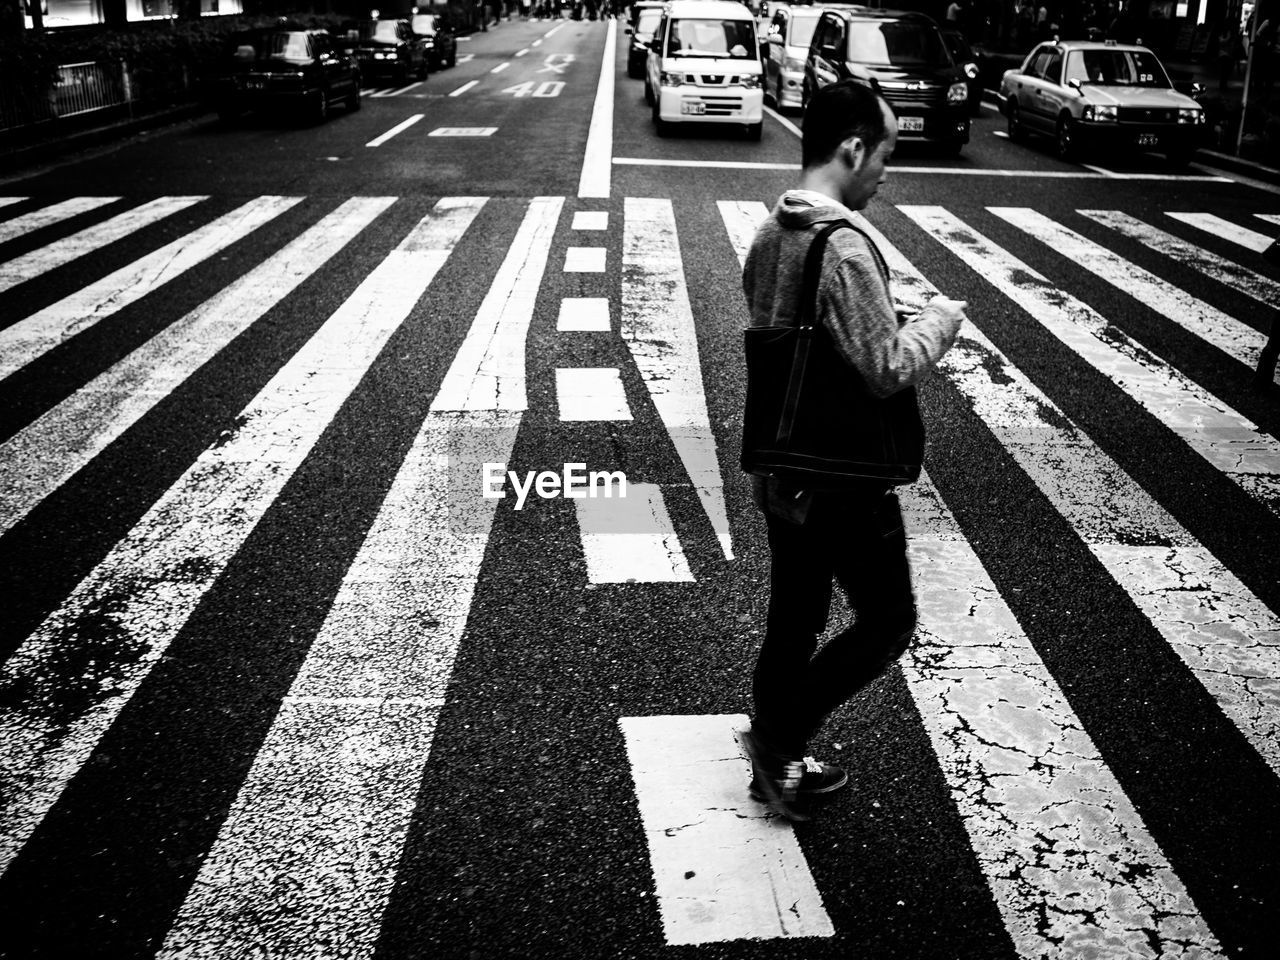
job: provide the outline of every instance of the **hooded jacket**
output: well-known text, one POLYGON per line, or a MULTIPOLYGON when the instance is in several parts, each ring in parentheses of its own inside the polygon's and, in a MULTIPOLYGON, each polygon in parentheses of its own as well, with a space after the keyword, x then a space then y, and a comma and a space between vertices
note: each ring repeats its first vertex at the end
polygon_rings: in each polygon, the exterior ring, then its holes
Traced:
MULTIPOLYGON (((890 291, 867 239, 856 230, 838 230, 829 237, 824 255, 817 301, 818 316, 841 356, 860 377, 871 394, 882 399, 921 380, 954 343, 961 321, 929 306, 900 326, 890 291)), ((823 225, 837 219, 857 224, 857 214, 825 195, 806 189, 785 192, 756 234, 744 265, 743 284, 753 326, 792 326, 798 322, 802 301, 804 263, 810 242, 823 225)), ((794 490, 781 491, 774 478, 752 478, 757 503, 763 508, 801 520, 809 498, 794 490), (786 501, 786 510, 778 509, 780 501, 786 501)))

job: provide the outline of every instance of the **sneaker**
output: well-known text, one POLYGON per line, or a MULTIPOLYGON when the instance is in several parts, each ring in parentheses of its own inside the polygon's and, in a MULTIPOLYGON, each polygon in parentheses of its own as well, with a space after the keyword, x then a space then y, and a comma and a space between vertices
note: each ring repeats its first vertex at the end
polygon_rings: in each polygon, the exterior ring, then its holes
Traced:
POLYGON ((794 822, 804 822, 811 819, 798 803, 798 791, 805 768, 803 764, 776 753, 769 749, 754 730, 739 730, 739 738, 751 762, 753 774, 751 795, 760 802, 767 803, 776 813, 794 822))
MULTIPOLYGON (((801 764, 796 764, 800 769, 799 781, 795 789, 796 796, 801 798, 818 796, 835 792, 846 785, 848 781, 847 772, 841 767, 816 760, 812 757, 805 757, 801 764)), ((762 802, 768 802, 767 794, 753 777, 749 790, 753 799, 762 802)))

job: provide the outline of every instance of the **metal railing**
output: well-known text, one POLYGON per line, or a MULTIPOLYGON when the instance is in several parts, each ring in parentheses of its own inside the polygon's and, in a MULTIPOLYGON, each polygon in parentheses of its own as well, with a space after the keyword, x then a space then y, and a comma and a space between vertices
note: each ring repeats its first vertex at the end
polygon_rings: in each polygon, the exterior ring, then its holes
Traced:
POLYGON ((58 76, 52 87, 52 109, 54 117, 69 117, 124 104, 131 100, 129 74, 125 65, 123 61, 111 64, 88 62, 58 66, 58 76))
POLYGON ((126 106, 131 114, 136 106, 145 110, 148 106, 178 102, 190 98, 192 91, 190 76, 185 68, 159 74, 155 71, 139 71, 123 61, 89 62, 60 65, 51 84, 0 84, 0 132, 126 106))

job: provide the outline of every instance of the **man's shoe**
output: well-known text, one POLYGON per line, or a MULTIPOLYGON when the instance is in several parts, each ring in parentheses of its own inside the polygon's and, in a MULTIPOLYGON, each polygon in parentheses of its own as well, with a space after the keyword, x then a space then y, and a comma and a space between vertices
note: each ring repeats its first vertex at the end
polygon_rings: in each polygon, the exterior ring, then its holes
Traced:
POLYGON ((805 768, 803 764, 772 751, 752 729, 738 731, 739 738, 751 762, 753 774, 752 785, 752 796, 760 801, 768 804, 776 813, 794 822, 806 822, 811 818, 798 802, 798 791, 805 768))
MULTIPOLYGON (((835 792, 846 785, 848 781, 847 771, 838 766, 818 761, 811 757, 805 757, 801 765, 802 770, 798 784, 795 790, 797 798, 810 798, 835 792)), ((758 785, 757 778, 753 778, 749 788, 751 798, 761 802, 769 802, 766 792, 758 785)))

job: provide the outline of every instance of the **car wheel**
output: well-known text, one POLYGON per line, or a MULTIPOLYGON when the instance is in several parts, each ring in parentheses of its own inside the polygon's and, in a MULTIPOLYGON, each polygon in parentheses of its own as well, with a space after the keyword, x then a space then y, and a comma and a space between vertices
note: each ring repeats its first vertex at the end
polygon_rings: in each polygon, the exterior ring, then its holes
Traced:
POLYGON ((1176 168, 1185 168, 1191 163, 1195 150, 1193 147, 1180 147, 1167 151, 1166 156, 1167 162, 1172 166, 1176 168))
POLYGON ((327 93, 323 88, 316 92, 311 112, 312 118, 317 125, 323 123, 328 119, 329 113, 329 99, 327 93))
POLYGON ((802 82, 801 97, 801 106, 802 110, 807 109, 810 96, 810 91, 807 78, 802 82))
POLYGON ((347 97, 346 105, 349 112, 359 111, 362 103, 362 97, 360 85, 357 79, 353 84, 353 92, 347 97))
POLYGON ((424 58, 418 71, 417 72, 416 78, 420 81, 427 79, 430 69, 430 65, 428 60, 424 58))
POLYGON ((660 117, 660 105, 656 99, 653 101, 651 113, 656 133, 660 137, 667 137, 671 132, 671 124, 660 117))
POLYGON ((958 140, 952 141, 948 141, 940 145, 940 154, 945 157, 960 157, 965 142, 958 140))
POLYGON ((1074 119, 1064 116, 1058 120, 1056 139, 1056 152, 1058 157, 1063 160, 1072 160, 1078 155, 1078 146, 1074 119))
POLYGON ((782 112, 784 108, 783 95, 783 82, 781 74, 778 79, 775 94, 775 103, 779 112, 782 112))
POLYGON ((393 77, 394 86, 401 87, 407 84, 409 77, 409 66, 402 64, 397 67, 393 77))
POLYGON ((644 90, 644 97, 646 103, 652 106, 655 104, 655 98, 651 86, 647 77, 646 76, 644 90))
POLYGON ((1013 141, 1022 141, 1025 137, 1025 128, 1022 123, 1019 114, 1019 109, 1016 102, 1010 102, 1008 106, 1007 121, 1007 130, 1008 138, 1013 141))
POLYGON ((746 138, 753 141, 760 141, 762 136, 763 121, 752 124, 748 124, 745 129, 746 138))
POLYGON ((447 63, 447 67, 451 68, 456 65, 456 47, 449 53, 447 63))

